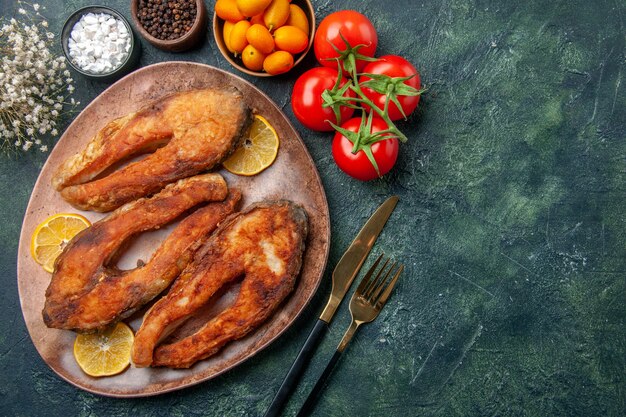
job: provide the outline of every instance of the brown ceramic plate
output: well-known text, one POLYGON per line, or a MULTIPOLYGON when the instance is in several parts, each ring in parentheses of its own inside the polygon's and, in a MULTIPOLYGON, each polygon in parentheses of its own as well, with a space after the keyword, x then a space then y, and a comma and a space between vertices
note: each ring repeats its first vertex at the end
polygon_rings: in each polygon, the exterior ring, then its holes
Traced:
MULTIPOLYGON (((281 110, 264 94, 251 84, 229 73, 206 65, 180 62, 168 62, 145 67, 131 74, 114 84, 88 105, 69 127, 51 153, 36 183, 23 222, 18 253, 18 286, 23 315, 32 340, 44 361, 60 376, 75 386, 94 393, 117 397, 133 397, 154 395, 186 387, 214 377, 241 363, 266 347, 291 325, 309 301, 318 287, 327 261, 330 239, 329 215, 327 202, 318 172, 302 140, 281 110), (173 92, 205 87, 227 85, 238 87, 255 110, 266 117, 278 132, 281 142, 277 159, 271 167, 254 177, 239 177, 220 170, 231 186, 239 187, 243 192, 243 206, 267 198, 286 198, 302 204, 309 215, 310 229, 302 270, 295 290, 270 320, 243 339, 230 343, 218 354, 185 370, 138 368, 131 367, 117 376, 101 378, 90 377, 83 373, 74 360, 72 352, 75 332, 46 328, 41 317, 45 292, 51 276, 34 262, 29 253, 30 237, 37 224, 50 215, 60 212, 79 212, 92 221, 100 219, 102 214, 78 211, 65 202, 50 184, 52 174, 61 162, 84 147, 88 141, 106 122, 132 111, 159 97, 173 92)), ((144 234, 131 245, 120 262, 121 268, 132 268, 138 259, 148 259, 152 251, 170 228, 144 234)), ((236 294, 237 288, 233 287, 225 292, 213 308, 217 309, 236 294)), ((126 320, 136 332, 141 322, 142 312, 126 320)))

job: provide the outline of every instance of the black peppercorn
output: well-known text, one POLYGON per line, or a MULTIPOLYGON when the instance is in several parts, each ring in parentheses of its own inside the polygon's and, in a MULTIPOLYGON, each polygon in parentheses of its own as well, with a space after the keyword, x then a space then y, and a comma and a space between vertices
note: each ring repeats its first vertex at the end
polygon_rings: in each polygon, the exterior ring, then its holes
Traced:
POLYGON ((182 36, 190 30, 195 20, 197 13, 195 0, 179 0, 175 1, 157 0, 140 0, 138 4, 138 9, 137 16, 141 24, 150 34, 158 39, 165 40, 171 40, 176 39, 182 36))

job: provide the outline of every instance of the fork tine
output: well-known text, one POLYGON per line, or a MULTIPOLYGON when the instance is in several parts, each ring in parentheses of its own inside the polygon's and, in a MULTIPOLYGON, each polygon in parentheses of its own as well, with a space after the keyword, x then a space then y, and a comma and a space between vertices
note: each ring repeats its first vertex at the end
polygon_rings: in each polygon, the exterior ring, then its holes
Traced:
POLYGON ((357 288, 355 292, 358 293, 363 293, 366 287, 370 284, 372 276, 376 269, 378 265, 384 256, 384 253, 381 253, 381 254, 366 273, 366 274, 362 279, 357 288))
POLYGON ((388 280, 396 264, 394 261, 386 271, 381 270, 380 275, 380 279, 376 281, 375 285, 372 287, 370 292, 367 296, 367 299, 373 301, 377 299, 385 287, 388 280), (385 271, 384 276, 382 275, 385 271))
POLYGON ((390 261, 390 258, 387 258, 382 266, 378 271, 376 275, 368 284, 367 288, 365 288, 361 294, 364 298, 369 299, 373 290, 379 285, 379 281, 381 277, 386 269, 390 261))
POLYGON ((384 305, 388 299, 393 289, 397 282, 399 277, 403 271, 405 265, 400 264, 399 268, 380 296, 375 301, 376 304, 384 305))

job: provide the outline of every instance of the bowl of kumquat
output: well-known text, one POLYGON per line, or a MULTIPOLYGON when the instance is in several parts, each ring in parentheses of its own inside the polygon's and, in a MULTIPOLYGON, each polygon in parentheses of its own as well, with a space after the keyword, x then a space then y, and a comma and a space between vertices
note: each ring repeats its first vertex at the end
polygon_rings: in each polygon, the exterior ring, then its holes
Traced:
POLYGON ((278 75, 288 72, 302 61, 312 46, 315 29, 315 16, 311 1, 305 0, 216 0, 213 21, 213 33, 219 50, 229 63, 240 71, 250 75, 265 77, 278 75))

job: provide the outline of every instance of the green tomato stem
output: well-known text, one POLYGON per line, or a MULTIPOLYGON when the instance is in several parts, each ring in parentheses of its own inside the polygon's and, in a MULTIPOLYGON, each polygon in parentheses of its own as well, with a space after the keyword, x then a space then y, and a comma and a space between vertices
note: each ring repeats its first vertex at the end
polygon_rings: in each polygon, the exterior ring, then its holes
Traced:
POLYGON ((389 116, 389 107, 390 97, 395 91, 395 84, 388 84, 384 109, 380 108, 369 99, 363 91, 359 82, 356 63, 359 58, 371 61, 375 59, 362 56, 358 52, 359 46, 353 47, 340 35, 346 45, 346 49, 342 51, 334 45, 332 45, 339 55, 336 59, 338 68, 338 78, 332 89, 326 94, 324 107, 332 107, 339 123, 339 109, 341 105, 362 110, 361 124, 357 133, 348 131, 330 122, 334 129, 346 137, 354 144, 351 153, 355 154, 361 150, 366 154, 376 171, 380 175, 376 161, 370 148, 376 142, 394 137, 403 142, 407 142, 408 138, 398 129, 389 116), (386 123, 388 129, 372 134, 371 127, 374 113, 386 123), (350 86, 341 91, 340 85, 343 74, 342 64, 351 78, 350 86), (349 89, 355 93, 356 97, 347 97, 343 95, 349 89), (371 109, 368 117, 366 117, 366 108, 371 109))

